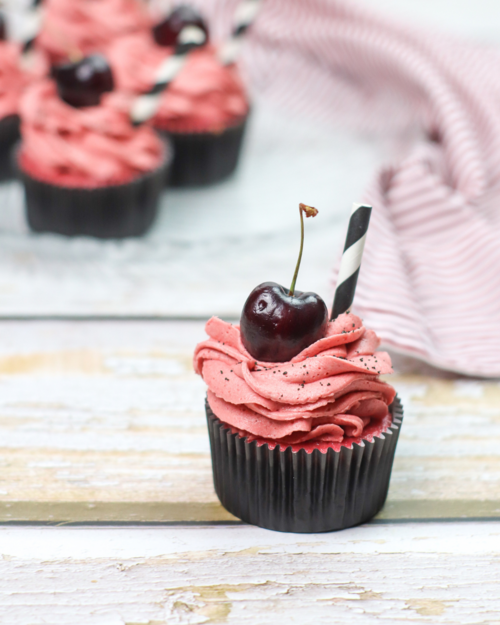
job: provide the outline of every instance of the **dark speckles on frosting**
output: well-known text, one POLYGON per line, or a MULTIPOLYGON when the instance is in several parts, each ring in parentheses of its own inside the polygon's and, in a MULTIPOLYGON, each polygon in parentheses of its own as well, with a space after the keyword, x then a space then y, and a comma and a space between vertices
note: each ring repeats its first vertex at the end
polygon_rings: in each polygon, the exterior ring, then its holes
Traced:
POLYGON ((306 349, 283 368, 283 363, 260 363, 251 358, 242 347, 238 326, 232 327, 217 318, 206 323, 210 339, 197 346, 194 362, 195 370, 202 375, 209 388, 208 399, 214 413, 235 430, 251 438, 293 445, 308 442, 337 445, 349 440, 366 427, 372 432, 374 425, 387 418, 388 407, 395 395, 394 388, 377 378, 379 373, 390 373, 392 369, 389 356, 383 352, 377 352, 378 339, 374 333, 365 329, 355 315, 341 315, 336 321, 329 324, 327 335, 306 349), (217 342, 224 335, 225 349, 222 353, 217 342), (225 379, 220 376, 220 370, 225 372, 225 379))

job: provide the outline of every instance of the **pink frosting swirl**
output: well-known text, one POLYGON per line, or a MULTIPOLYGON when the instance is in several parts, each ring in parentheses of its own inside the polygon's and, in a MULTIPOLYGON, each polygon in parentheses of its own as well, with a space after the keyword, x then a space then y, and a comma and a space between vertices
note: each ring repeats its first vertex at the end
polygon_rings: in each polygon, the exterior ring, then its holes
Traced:
POLYGON ((151 28, 151 20, 146 8, 146 3, 140 0, 44 0, 44 6, 45 16, 43 29, 37 40, 37 45, 46 51, 53 62, 65 61, 72 52, 77 51, 84 55, 95 52, 105 52, 115 38, 125 34, 151 28))
POLYGON ((17 115, 21 96, 30 81, 42 76, 47 70, 47 65, 42 57, 38 55, 31 59, 31 66, 28 68, 23 68, 21 60, 21 49, 19 45, 11 42, 4 41, 0 41, 0 119, 10 115, 17 115))
POLYGON ((388 408, 395 396, 395 389, 379 379, 379 375, 393 372, 388 353, 376 351, 380 341, 373 331, 365 329, 357 316, 345 313, 329 324, 326 336, 286 363, 261 363, 252 358, 242 345, 239 328, 214 317, 207 322, 206 331, 210 338, 197 346, 194 357, 194 367, 208 385, 208 402, 215 415, 235 432, 273 448, 278 444, 285 447, 326 450, 329 446, 338 450, 341 445, 349 446, 362 439, 370 439, 390 426, 391 418, 388 408))
MULTIPOLYGON (((239 123, 248 112, 248 103, 244 86, 235 67, 225 67, 218 61, 216 48, 208 46, 190 54, 187 62, 161 99, 161 106, 153 122, 156 127, 174 132, 219 132, 229 126, 239 123)), ((154 83, 159 66, 172 53, 173 49, 157 46, 149 33, 140 33, 117 40, 107 53, 112 66, 119 89, 137 94, 148 91, 154 83)))
POLYGON ((145 126, 134 128, 129 121, 130 97, 116 92, 103 95, 100 106, 83 108, 73 108, 60 99, 53 81, 45 80, 28 87, 20 103, 22 144, 19 160, 21 167, 28 173, 38 179, 63 186, 78 187, 95 187, 126 183, 146 172, 156 169, 164 157, 165 146, 152 129, 145 126))

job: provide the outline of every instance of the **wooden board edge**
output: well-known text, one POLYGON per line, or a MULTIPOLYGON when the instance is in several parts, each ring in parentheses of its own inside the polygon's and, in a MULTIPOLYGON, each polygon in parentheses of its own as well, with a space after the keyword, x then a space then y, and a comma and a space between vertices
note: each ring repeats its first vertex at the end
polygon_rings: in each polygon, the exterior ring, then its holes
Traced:
POLYGON ((375 519, 382 521, 440 520, 478 519, 483 518, 487 519, 500 518, 500 500, 461 500, 457 499, 443 500, 435 500, 423 499, 421 500, 389 500, 375 519))
POLYGON ((238 520, 217 503, 152 502, 44 502, 21 501, 17 502, 0 502, 0 523, 51 523, 55 524, 72 523, 122 523, 126 524, 155 523, 181 523, 218 522, 233 522, 238 520))
MULTIPOLYGON (((17 501, 19 502, 0 502, 0 524, 27 523, 56 524, 103 524, 107 523, 130 524, 175 524, 232 523, 240 521, 217 503, 149 502, 53 502, 17 501)), ((400 522, 454 520, 471 520, 500 518, 500 501, 444 500, 394 500, 388 501, 374 522, 400 522)))

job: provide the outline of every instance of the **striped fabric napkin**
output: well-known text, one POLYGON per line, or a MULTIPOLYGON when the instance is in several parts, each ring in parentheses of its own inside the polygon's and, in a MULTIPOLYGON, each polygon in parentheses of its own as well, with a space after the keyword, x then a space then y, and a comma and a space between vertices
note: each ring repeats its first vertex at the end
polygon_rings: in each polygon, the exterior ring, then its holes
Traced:
MULTIPOLYGON (((364 197, 352 199, 372 204, 374 208, 357 290, 354 310, 379 334, 387 346, 442 368, 474 376, 499 377, 500 371, 500 50, 467 43, 448 35, 415 29, 388 18, 379 18, 348 0, 264 0, 244 53, 244 61, 257 88, 297 111, 326 120, 348 120, 358 127, 373 127, 412 138, 398 160, 377 172, 364 197)), ((227 28, 238 0, 203 0, 200 7, 227 28)))

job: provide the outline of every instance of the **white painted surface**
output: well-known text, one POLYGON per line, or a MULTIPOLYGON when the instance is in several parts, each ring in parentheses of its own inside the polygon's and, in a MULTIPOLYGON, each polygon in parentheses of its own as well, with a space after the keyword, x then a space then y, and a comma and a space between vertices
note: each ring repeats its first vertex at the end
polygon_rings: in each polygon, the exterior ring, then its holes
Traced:
POLYGON ((156 558, 192 553, 213 552, 232 554, 252 550, 256 553, 270 555, 291 555, 306 552, 312 554, 358 554, 366 557, 384 553, 477 555, 500 554, 500 522, 467 523, 447 523, 368 524, 336 532, 313 534, 295 534, 276 532, 250 526, 226 525, 190 527, 103 527, 99 528, 65 527, 0 527, 0 553, 3 560, 14 558, 22 560, 64 560, 70 557, 77 560, 156 558))
POLYGON ((250 624, 296 623, 300 624, 367 623, 497 623, 500 609, 499 523, 366 526, 338 533, 306 536, 287 535, 246 527, 166 528, 143 529, 7 528, 0 529, 0 598, 1 622, 23 625, 61 624, 148 625, 219 623, 250 624))
POLYGON ((472 38, 477 41, 497 44, 500 43, 500 24, 499 20, 500 6, 497 0, 355 0, 360 4, 364 5, 381 14, 389 14, 396 18, 411 22, 422 27, 427 27, 449 32, 464 37, 472 38))

